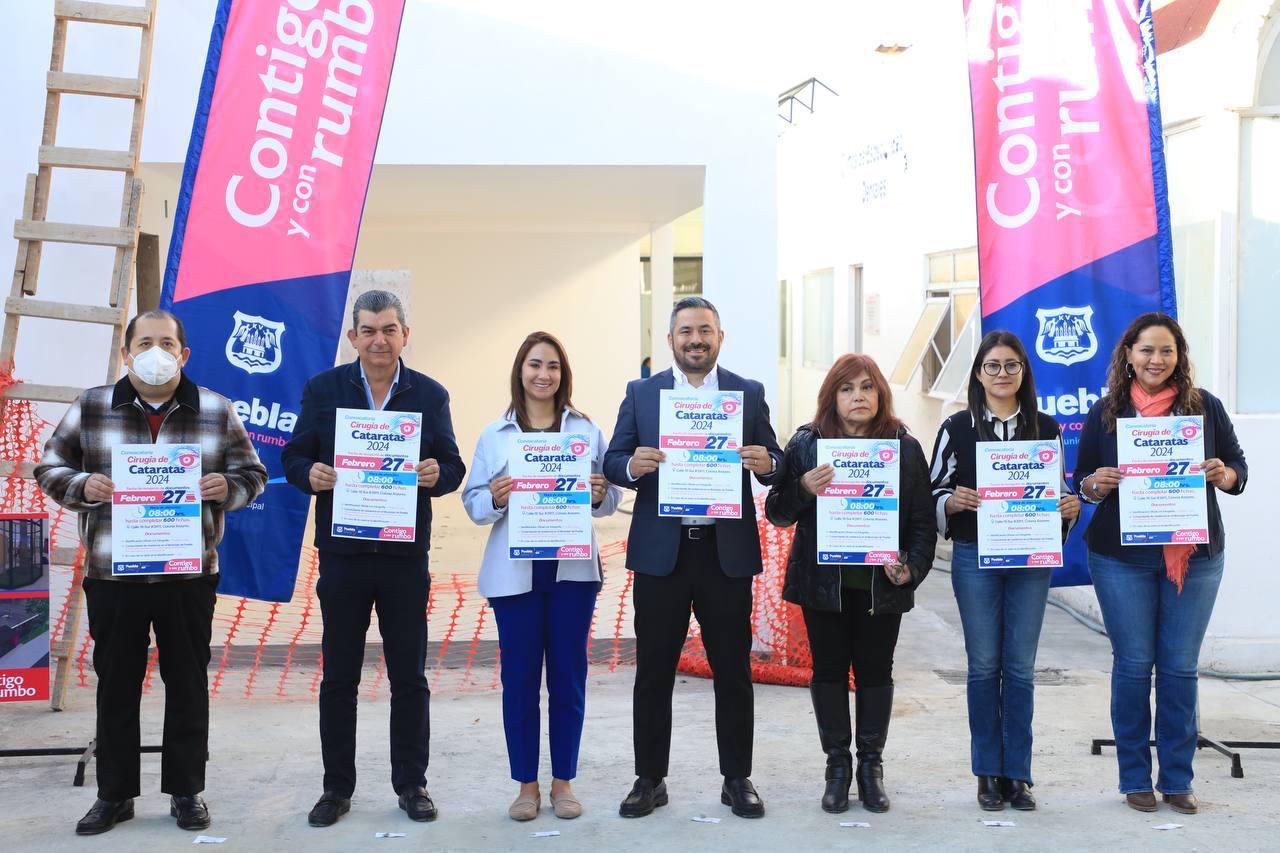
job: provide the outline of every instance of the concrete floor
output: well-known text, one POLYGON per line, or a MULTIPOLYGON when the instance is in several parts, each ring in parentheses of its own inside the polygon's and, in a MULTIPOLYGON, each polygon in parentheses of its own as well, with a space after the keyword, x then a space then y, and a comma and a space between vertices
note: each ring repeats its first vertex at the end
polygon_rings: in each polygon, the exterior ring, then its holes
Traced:
MULTIPOLYGON (((771 686, 757 687, 755 780, 769 812, 763 821, 741 821, 719 803, 710 681, 681 677, 676 693, 670 805, 647 819, 624 821, 615 812, 631 778, 630 671, 592 673, 588 689, 588 717, 576 790, 587 811, 578 821, 558 821, 548 809, 532 823, 516 824, 504 815, 517 787, 508 779, 498 692, 438 694, 433 702, 430 789, 442 815, 434 824, 412 824, 398 809, 388 781, 385 702, 363 704, 360 725, 362 782, 349 815, 329 830, 310 829, 304 816, 321 790, 315 705, 222 699, 215 702, 207 796, 215 823, 207 834, 228 838, 222 849, 337 851, 360 849, 501 850, 812 850, 866 847, 901 850, 1128 849, 1253 851, 1280 849, 1280 827, 1268 794, 1280 785, 1280 751, 1243 751, 1245 779, 1232 779, 1227 759, 1202 750, 1195 766, 1202 813, 1183 817, 1165 808, 1151 816, 1128 810, 1117 793, 1114 752, 1089 755, 1090 738, 1109 736, 1108 642, 1051 606, 1038 656, 1043 682, 1037 693, 1035 773, 1039 812, 989 814, 977 810, 968 763, 963 647, 948 575, 938 571, 922 588, 917 609, 905 618, 897 659, 897 701, 886 757, 886 781, 894 805, 887 815, 871 815, 857 806, 843 816, 826 815, 818 807, 823 771, 806 690, 771 686), (1012 820, 1017 827, 986 828, 982 819, 1012 820), (405 839, 375 839, 376 832, 404 832, 405 839), (867 821, 871 828, 841 828, 840 821, 867 821), (699 814, 723 819, 719 824, 693 822, 699 814), (534 838, 531 832, 559 830, 560 837, 534 838), (1165 823, 1181 823, 1180 830, 1156 831, 1165 823)), ((72 827, 94 799, 92 769, 86 788, 69 786, 75 762, 67 758, 0 759, 0 850, 182 850, 196 835, 176 829, 159 790, 159 758, 147 755, 136 819, 100 837, 77 839, 72 827)), ((1201 680, 1201 706, 1206 732, 1222 740, 1280 740, 1280 683, 1201 680)), ((90 692, 77 689, 70 710, 54 714, 41 704, 0 706, 0 747, 78 744, 94 728, 90 692)), ((162 701, 158 691, 144 701, 144 741, 159 742, 162 701)))

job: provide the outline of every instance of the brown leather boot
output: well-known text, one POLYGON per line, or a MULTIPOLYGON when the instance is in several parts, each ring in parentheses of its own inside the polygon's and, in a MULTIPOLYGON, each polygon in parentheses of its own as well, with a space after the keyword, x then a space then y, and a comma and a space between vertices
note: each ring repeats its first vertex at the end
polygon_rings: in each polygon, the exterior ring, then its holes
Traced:
POLYGON ((1157 803, 1153 792, 1148 791, 1146 792, 1138 792, 1127 794, 1125 798, 1126 803, 1129 807, 1142 812, 1155 812, 1157 809, 1157 803))
POLYGON ((1185 794, 1165 794, 1162 798, 1165 803, 1169 804, 1171 808, 1177 812, 1184 814, 1194 814, 1198 813, 1198 801, 1194 794, 1189 793, 1185 794))

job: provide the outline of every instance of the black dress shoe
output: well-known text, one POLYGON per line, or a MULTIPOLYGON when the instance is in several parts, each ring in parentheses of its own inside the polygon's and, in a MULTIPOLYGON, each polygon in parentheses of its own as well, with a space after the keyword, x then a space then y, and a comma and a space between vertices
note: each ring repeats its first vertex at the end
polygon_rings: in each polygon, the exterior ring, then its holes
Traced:
POLYGON ((113 828, 116 823, 134 818, 134 803, 132 798, 116 802, 97 799, 91 808, 77 824, 75 832, 79 835, 91 835, 106 832, 113 828))
POLYGON ((1027 811, 1036 810, 1036 801, 1027 783, 1021 780, 1001 778, 1001 789, 1002 799, 1008 802, 1013 809, 1027 811))
POLYGON ((340 796, 333 792, 325 791, 313 807, 308 816, 308 823, 314 827, 327 827, 336 823, 340 817, 350 811, 350 799, 340 796))
POLYGON ((645 777, 639 777, 626 797, 622 802, 619 809, 619 813, 622 817, 629 818, 643 817, 652 813, 655 808, 666 805, 668 801, 667 789, 664 780, 645 777))
POLYGON ((759 818, 764 816, 765 809, 761 799, 750 780, 744 776, 737 778, 726 778, 722 787, 721 800, 723 804, 731 806, 732 813, 740 817, 749 818, 759 818))
POLYGON ((182 829, 189 830, 201 830, 209 828, 211 824, 211 819, 206 804, 198 794, 189 796, 171 796, 170 814, 177 819, 177 826, 182 829))
POLYGON ((981 809, 987 811, 1002 811, 1005 807, 1004 799, 1001 790, 999 777, 993 776, 977 776, 978 785, 977 800, 981 809))
POLYGON ((410 819, 420 822, 432 821, 436 819, 438 812, 425 786, 417 786, 403 790, 399 797, 399 807, 406 812, 410 819))

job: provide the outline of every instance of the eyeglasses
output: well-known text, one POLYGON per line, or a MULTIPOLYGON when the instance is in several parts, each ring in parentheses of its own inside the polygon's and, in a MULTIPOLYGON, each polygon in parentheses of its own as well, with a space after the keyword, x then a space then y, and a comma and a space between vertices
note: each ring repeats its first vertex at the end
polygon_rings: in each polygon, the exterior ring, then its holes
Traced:
POLYGON ((982 362, 981 368, 986 375, 993 376, 998 376, 1003 369, 1006 374, 1011 376, 1019 374, 1023 367, 1023 363, 1019 361, 999 362, 993 361, 982 362))

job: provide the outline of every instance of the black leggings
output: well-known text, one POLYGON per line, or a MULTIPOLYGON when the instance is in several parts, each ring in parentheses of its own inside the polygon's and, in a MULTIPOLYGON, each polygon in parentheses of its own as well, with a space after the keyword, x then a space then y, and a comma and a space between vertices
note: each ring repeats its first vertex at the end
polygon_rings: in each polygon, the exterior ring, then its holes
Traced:
POLYGON ((802 607, 813 663, 813 683, 846 683, 852 666, 856 686, 875 687, 892 685, 893 654, 900 628, 901 614, 868 615, 871 601, 869 591, 842 587, 842 612, 820 610, 802 607))

